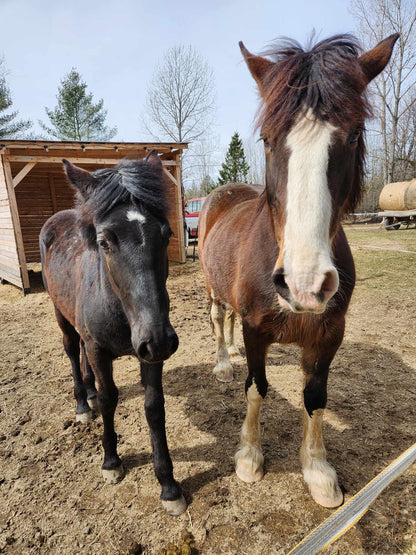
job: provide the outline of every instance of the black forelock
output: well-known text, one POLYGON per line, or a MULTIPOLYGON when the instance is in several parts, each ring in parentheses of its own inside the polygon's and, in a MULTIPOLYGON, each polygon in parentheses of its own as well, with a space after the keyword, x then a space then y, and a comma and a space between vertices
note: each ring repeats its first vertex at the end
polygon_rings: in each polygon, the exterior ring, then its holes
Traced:
POLYGON ((97 170, 91 174, 97 179, 97 185, 86 202, 84 208, 93 215, 99 218, 103 217, 116 206, 122 204, 131 204, 140 209, 146 209, 160 219, 166 219, 167 205, 165 185, 162 168, 143 160, 122 160, 116 167, 97 170))

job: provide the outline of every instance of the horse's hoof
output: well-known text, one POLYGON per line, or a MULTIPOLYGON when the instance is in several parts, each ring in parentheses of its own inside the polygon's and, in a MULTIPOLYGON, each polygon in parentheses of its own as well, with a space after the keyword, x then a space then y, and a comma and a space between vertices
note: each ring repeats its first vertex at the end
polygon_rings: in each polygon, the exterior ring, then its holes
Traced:
POLYGON ((222 361, 217 364, 213 370, 214 374, 218 381, 228 383, 233 381, 233 369, 231 364, 227 361, 222 361))
POLYGON ((264 458, 262 454, 258 449, 249 446, 245 446, 236 453, 235 457, 236 469, 236 473, 239 479, 247 483, 250 483, 259 481, 264 477, 263 464, 264 458))
POLYGON ((162 504, 167 513, 171 516, 178 516, 185 511, 187 507, 187 503, 183 495, 179 499, 175 500, 162 500, 162 504))
POLYGON ((91 410, 88 411, 83 413, 77 413, 76 416, 76 422, 79 422, 84 424, 91 421, 93 419, 93 415, 91 410))
POLYGON ((122 480, 124 476, 124 469, 122 465, 120 465, 120 466, 114 469, 102 469, 102 472, 105 483, 111 484, 115 484, 122 480))
POLYGON ((318 460, 314 459, 310 464, 303 468, 303 475, 305 480, 308 485, 311 495, 316 503, 327 508, 334 508, 340 506, 343 502, 343 494, 339 487, 335 469, 325 460, 318 460))
POLYGON ((95 412, 99 412, 98 398, 97 397, 93 397, 89 399, 87 399, 87 402, 91 410, 95 412))
POLYGON ((338 507, 343 504, 344 496, 341 490, 337 484, 333 491, 329 493, 321 488, 315 487, 310 487, 310 491, 311 495, 315 502, 324 507, 329 508, 334 508, 338 507))

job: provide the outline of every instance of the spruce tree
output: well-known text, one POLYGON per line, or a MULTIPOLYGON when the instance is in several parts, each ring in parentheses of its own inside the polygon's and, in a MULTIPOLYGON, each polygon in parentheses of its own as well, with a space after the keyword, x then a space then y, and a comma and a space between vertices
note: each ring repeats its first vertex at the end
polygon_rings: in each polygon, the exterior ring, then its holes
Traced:
MULTIPOLYGON (((7 84, 4 74, 0 76, 0 138, 9 139, 18 138, 21 134, 32 126, 31 120, 15 120, 19 112, 15 111, 5 113, 13 104, 10 91, 7 84)), ((0 59, 0 67, 2 63, 0 59)))
POLYGON ((103 99, 94 104, 92 94, 87 92, 87 86, 76 69, 72 69, 64 78, 59 88, 57 97, 58 105, 52 110, 45 107, 51 126, 46 125, 42 122, 38 122, 49 137, 63 141, 67 140, 86 141, 106 141, 112 138, 117 132, 117 128, 110 128, 104 124, 108 113, 103 107, 103 99))
POLYGON ((222 168, 219 173, 218 185, 222 185, 226 183, 235 182, 246 182, 248 173, 250 167, 246 160, 242 143, 242 142, 237 131, 232 137, 228 150, 225 157, 225 161, 222 165, 222 168))

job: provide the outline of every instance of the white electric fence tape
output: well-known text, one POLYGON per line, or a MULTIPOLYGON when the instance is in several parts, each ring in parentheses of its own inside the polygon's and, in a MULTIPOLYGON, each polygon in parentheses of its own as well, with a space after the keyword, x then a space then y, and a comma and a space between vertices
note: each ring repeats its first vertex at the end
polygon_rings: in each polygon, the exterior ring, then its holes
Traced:
POLYGON ((344 505, 320 525, 295 547, 288 555, 314 555, 323 550, 340 537, 358 521, 365 513, 373 502, 385 488, 403 473, 416 459, 416 444, 414 444, 379 474, 344 505))

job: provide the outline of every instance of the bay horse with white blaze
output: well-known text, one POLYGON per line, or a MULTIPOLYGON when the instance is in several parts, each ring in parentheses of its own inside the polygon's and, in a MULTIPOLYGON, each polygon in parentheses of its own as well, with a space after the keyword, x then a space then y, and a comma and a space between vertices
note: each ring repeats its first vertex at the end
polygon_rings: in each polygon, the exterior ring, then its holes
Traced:
POLYGON ((178 348, 178 338, 169 320, 169 301, 166 285, 168 270, 167 248, 171 231, 166 215, 165 187, 162 164, 155 149, 143 161, 123 160, 116 167, 89 172, 63 160, 68 180, 77 189, 78 203, 77 208, 56 213, 45 224, 39 236, 44 284, 54 304, 57 321, 62 331, 65 350, 71 362, 77 406, 76 419, 84 423, 92 418, 91 407, 98 401, 104 424, 103 438, 104 456, 102 470, 105 481, 115 483, 121 479, 124 472, 117 450, 117 436, 114 429, 114 415, 118 399, 118 391, 113 379, 113 359, 123 355, 137 355, 140 361, 141 378, 145 391, 145 412, 151 435, 155 472, 162 489, 161 495, 162 503, 169 514, 179 515, 187 508, 180 487, 173 477, 173 468, 166 441, 164 401, 162 385, 163 361, 171 356, 178 348), (95 388, 94 375, 98 383, 98 394, 95 388))
POLYGON ((200 260, 205 273, 211 308, 211 317, 217 341, 217 364, 213 370, 218 380, 226 382, 234 379, 229 357, 239 352, 233 340, 235 312, 241 316, 249 376, 246 381, 247 413, 242 427, 240 447, 235 456, 237 476, 247 482, 259 481, 263 475, 263 459, 260 434, 260 409, 268 387, 265 372, 265 356, 271 343, 295 343, 302 348, 301 362, 304 374, 304 427, 301 457, 304 478, 315 501, 326 507, 336 507, 344 501, 335 470, 327 461, 322 435, 322 421, 327 399, 327 379, 330 364, 343 339, 345 316, 355 283, 354 262, 340 220, 345 213, 354 209, 362 192, 364 152, 363 130, 370 108, 364 92, 368 83, 381 72, 389 61, 397 35, 392 35, 361 56, 355 41, 349 34, 322 41, 306 52, 294 41, 286 40, 270 54, 273 60, 250 54, 241 42, 241 50, 250 71, 258 86, 262 101, 258 122, 264 143, 266 160, 266 187, 260 194, 256 188, 241 184, 230 184, 219 187, 208 196, 200 213, 199 228, 200 260))

